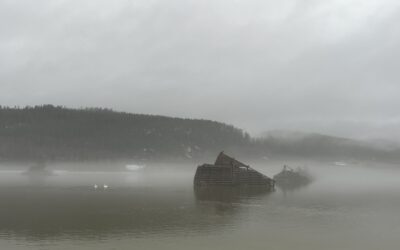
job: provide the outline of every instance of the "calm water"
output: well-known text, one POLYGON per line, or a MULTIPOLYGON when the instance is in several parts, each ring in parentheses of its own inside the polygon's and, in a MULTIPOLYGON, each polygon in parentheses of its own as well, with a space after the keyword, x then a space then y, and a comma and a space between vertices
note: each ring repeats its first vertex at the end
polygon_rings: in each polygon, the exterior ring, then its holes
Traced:
MULTIPOLYGON (((294 190, 277 190, 271 194, 256 190, 219 189, 194 191, 192 185, 194 170, 153 172, 146 170, 114 173, 98 172, 94 173, 59 171, 48 177, 29 177, 18 171, 0 171, 0 249, 199 249, 364 249, 400 249, 400 170, 385 168, 369 168, 361 166, 325 166, 309 167, 317 179, 311 185, 294 190), (103 185, 109 186, 104 190, 103 185)), ((270 175, 279 171, 275 166, 270 168, 260 166, 260 170, 270 175)))

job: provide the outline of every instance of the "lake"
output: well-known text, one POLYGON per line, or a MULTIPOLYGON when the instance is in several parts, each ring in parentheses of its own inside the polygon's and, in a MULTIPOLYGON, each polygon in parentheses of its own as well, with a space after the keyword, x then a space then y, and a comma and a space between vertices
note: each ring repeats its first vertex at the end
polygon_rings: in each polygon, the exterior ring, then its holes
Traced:
MULTIPOLYGON (((51 176, 35 176, 23 175, 21 170, 1 170, 0 175, 0 249, 14 250, 37 249, 197 249, 344 249, 398 249, 400 245, 400 170, 391 167, 355 165, 339 166, 313 163, 308 168, 315 177, 315 182, 297 189, 283 190, 278 188, 273 193, 255 189, 208 189, 194 190, 192 184, 195 169, 173 168, 167 167, 155 170, 150 167, 128 172, 86 172, 56 170, 51 176)), ((271 176, 283 165, 265 166, 260 164, 253 167, 271 176)))

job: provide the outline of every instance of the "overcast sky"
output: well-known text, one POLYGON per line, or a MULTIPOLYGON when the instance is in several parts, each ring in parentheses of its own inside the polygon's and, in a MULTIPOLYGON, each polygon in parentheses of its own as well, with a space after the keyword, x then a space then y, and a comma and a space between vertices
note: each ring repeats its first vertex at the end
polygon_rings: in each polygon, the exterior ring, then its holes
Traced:
POLYGON ((48 103, 73 107, 99 106, 124 111, 183 117, 212 119, 236 125, 254 134, 273 129, 303 130, 352 137, 400 137, 400 1, 396 0, 130 0, 25 0, 0 0, 0 105, 34 105, 48 103))

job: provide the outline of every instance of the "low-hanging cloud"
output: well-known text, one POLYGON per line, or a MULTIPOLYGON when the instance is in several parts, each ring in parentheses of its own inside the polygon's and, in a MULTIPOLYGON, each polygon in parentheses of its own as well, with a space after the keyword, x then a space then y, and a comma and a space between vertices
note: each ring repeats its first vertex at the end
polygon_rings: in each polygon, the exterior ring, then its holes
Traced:
POLYGON ((103 106, 125 111, 218 120, 234 124, 255 133, 270 129, 289 129, 313 131, 353 137, 384 136, 399 134, 400 116, 400 89, 398 69, 400 62, 400 2, 388 0, 276 1, 247 0, 171 1, 151 0, 79 1, 55 0, 21 1, 0 0, 0 105, 32 105, 46 103, 76 107, 87 106, 103 106))

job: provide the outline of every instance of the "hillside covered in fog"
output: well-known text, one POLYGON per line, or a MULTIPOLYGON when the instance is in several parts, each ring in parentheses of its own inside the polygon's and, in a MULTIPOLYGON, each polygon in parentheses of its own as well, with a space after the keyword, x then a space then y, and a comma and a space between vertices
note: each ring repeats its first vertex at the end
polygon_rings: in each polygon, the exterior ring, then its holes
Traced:
POLYGON ((264 133, 259 139, 256 139, 258 147, 264 150, 274 157, 297 157, 318 159, 323 160, 325 159, 334 161, 338 160, 355 161, 363 160, 372 161, 399 162, 400 156, 400 149, 396 144, 390 145, 382 143, 374 143, 370 141, 362 141, 314 133, 307 133, 292 131, 281 131, 277 130, 264 133))
POLYGON ((382 148, 369 143, 342 138, 316 134, 290 133, 268 133, 259 138, 252 138, 244 131, 233 126, 218 122, 206 120, 186 119, 149 115, 123 113, 101 108, 79 109, 71 109, 49 105, 35 107, 15 108, 4 107, 0 108, 0 161, 35 161, 39 160, 54 161, 80 161, 128 159, 147 160, 201 159, 206 156, 214 156, 222 149, 241 157, 268 158, 268 159, 294 157, 333 160, 369 160, 399 162, 400 152, 398 148, 382 148))
POLYGON ((229 125, 213 121, 184 119, 159 116, 122 113, 104 109, 71 109, 47 105, 43 106, 20 108, 0 108, 0 159, 7 160, 94 160, 127 158, 142 159, 167 158, 191 158, 200 156, 208 152, 214 152, 234 146, 246 146, 250 141, 249 136, 241 130, 229 125))

